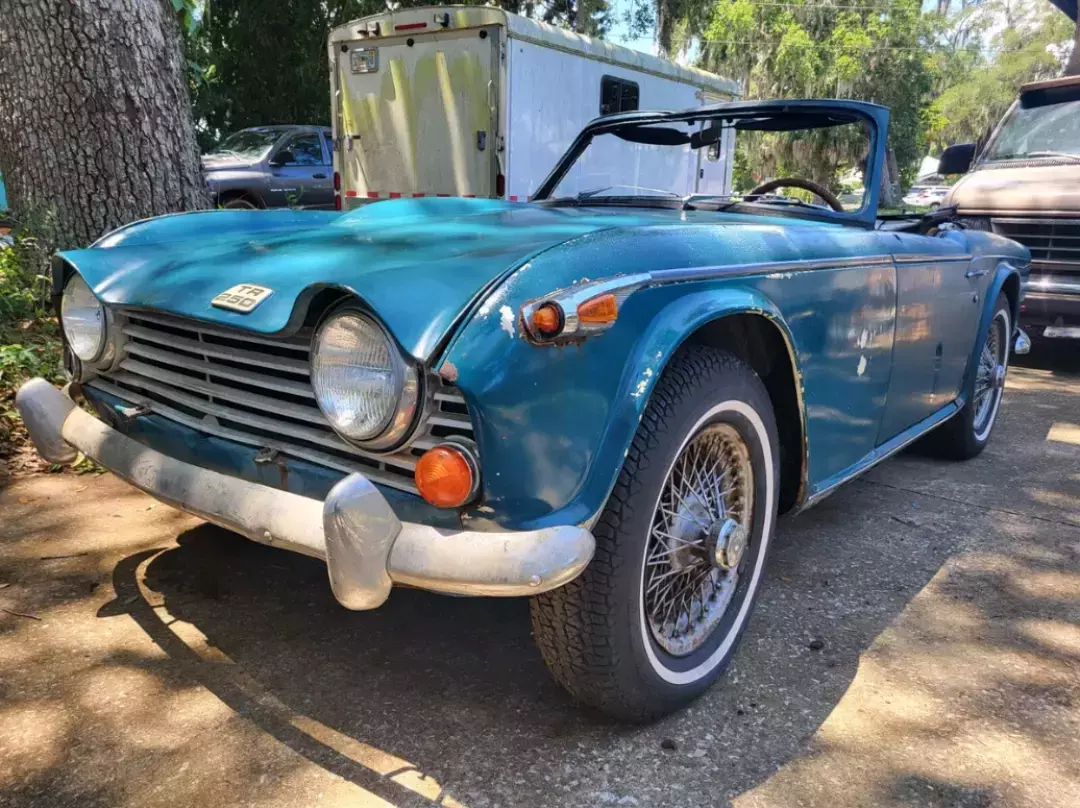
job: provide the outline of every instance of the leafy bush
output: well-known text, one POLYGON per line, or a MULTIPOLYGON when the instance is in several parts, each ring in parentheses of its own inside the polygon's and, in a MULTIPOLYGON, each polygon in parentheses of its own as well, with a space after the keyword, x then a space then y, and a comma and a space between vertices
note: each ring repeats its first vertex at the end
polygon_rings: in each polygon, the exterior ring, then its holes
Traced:
POLYGON ((14 392, 22 382, 35 376, 43 376, 54 381, 62 380, 60 343, 57 323, 50 309, 49 246, 27 234, 18 234, 11 244, 0 243, 0 457, 6 456, 24 442, 24 434, 14 404, 14 392))

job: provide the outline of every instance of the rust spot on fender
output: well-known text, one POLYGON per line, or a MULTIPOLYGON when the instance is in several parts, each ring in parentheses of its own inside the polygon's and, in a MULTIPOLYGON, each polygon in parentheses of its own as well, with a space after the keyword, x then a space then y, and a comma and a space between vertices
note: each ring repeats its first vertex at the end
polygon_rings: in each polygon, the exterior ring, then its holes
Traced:
POLYGON ((459 373, 457 368, 451 361, 447 360, 439 369, 438 374, 443 380, 451 384, 456 383, 459 373))

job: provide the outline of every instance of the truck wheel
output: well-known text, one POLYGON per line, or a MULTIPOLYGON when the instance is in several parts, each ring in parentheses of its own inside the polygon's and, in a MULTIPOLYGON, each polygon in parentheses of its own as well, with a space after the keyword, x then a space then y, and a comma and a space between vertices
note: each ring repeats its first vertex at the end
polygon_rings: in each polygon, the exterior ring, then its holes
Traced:
POLYGON ((766 555, 776 519, 778 496, 778 437, 771 401, 758 375, 734 355, 701 346, 688 346, 677 352, 654 389, 612 493, 594 529, 596 554, 582 575, 565 586, 532 599, 532 627, 542 655, 557 680, 576 697, 617 718, 634 722, 652 720, 685 704, 705 691, 729 665, 761 584, 766 555))
POLYGON ((246 209, 250 210, 257 209, 258 205, 248 197, 244 196, 237 196, 228 199, 220 205, 224 209, 246 209))
POLYGON ((999 293, 988 328, 981 336, 982 346, 974 372, 970 373, 965 388, 965 404, 961 411, 925 438, 924 445, 932 453, 949 459, 968 460, 982 452, 989 440, 999 408, 1009 361, 1012 331, 1011 312, 1008 300, 1004 293, 999 293))

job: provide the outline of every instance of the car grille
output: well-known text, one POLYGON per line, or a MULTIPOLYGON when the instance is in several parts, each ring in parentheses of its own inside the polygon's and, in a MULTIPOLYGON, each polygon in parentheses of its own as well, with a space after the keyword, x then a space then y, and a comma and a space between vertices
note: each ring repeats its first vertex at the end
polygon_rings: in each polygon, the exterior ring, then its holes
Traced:
POLYGON ((994 232, 1023 244, 1030 250, 1033 263, 1044 264, 1056 271, 1073 272, 1080 272, 1080 220, 1021 218, 995 218, 990 221, 994 232))
POLYGON ((426 378, 432 405, 407 447, 390 454, 371 453, 355 447, 338 437, 317 405, 309 374, 310 329, 288 338, 274 338, 155 313, 127 313, 122 316, 121 330, 125 337, 124 357, 116 368, 90 381, 86 385, 200 431, 263 449, 268 462, 278 453, 319 463, 346 473, 360 471, 376 482, 416 494, 413 473, 418 456, 448 436, 472 437, 473 431, 466 404, 460 392, 434 375, 426 378))

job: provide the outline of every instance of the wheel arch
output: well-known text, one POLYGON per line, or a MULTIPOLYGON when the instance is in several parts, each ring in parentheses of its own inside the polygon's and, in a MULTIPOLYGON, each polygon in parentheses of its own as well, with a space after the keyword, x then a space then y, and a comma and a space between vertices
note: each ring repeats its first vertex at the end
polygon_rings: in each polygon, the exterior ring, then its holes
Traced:
POLYGON ((791 336, 778 317, 761 311, 728 312, 700 325, 681 344, 698 344, 733 353, 753 369, 762 380, 773 406, 780 440, 780 480, 779 509, 782 514, 795 507, 805 496, 807 450, 805 416, 801 375, 791 336))
POLYGON ((246 188, 232 188, 218 193, 215 200, 218 207, 223 207, 228 202, 237 199, 246 199, 251 201, 257 208, 264 209, 267 207, 266 203, 256 191, 246 188))
POLYGON ((1019 271, 1005 259, 997 263, 993 278, 987 288, 977 331, 974 336, 972 349, 968 362, 964 382, 964 388, 966 391, 971 375, 975 372, 982 343, 981 337, 986 331, 994 312, 994 306, 999 294, 1004 293, 1009 303, 1011 323, 1013 330, 1017 327, 1018 321, 1021 286, 1019 271))
MULTIPOLYGON (((720 292, 702 292, 684 296, 658 313, 649 332, 657 335, 670 334, 669 328, 677 327, 680 335, 657 351, 646 337, 643 350, 639 351, 633 378, 649 380, 648 393, 680 347, 687 344, 699 344, 731 352, 749 365, 762 379, 773 405, 780 437, 780 512, 792 510, 804 501, 807 493, 809 451, 803 377, 794 339, 777 305, 752 287, 727 288, 720 292)), ((639 407, 638 420, 644 409, 646 396, 639 407)), ((634 392, 641 393, 641 384, 634 392)))

